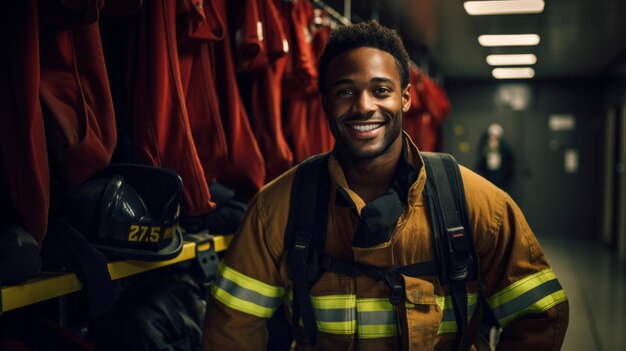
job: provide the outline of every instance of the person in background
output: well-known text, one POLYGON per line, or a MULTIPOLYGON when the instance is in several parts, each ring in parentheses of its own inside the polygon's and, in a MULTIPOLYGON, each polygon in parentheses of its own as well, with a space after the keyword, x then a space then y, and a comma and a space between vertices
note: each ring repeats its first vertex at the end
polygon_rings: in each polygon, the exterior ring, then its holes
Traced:
MULTIPOLYGON (((410 106, 409 59, 403 44, 396 32, 371 21, 334 29, 319 61, 319 87, 326 116, 336 143, 328 158, 330 184, 325 252, 341 260, 377 267, 402 266, 434 259, 433 241, 427 205, 424 198, 426 174, 420 152, 402 129, 402 117, 410 106)), ((503 329, 498 350, 560 350, 568 323, 567 298, 520 209, 507 194, 467 168, 461 167, 473 240, 480 265, 479 273, 491 308, 503 329)), ((267 321, 282 304, 289 312, 292 286, 285 233, 289 218, 292 186, 297 166, 262 188, 254 198, 223 260, 209 297, 205 319, 204 350, 265 350, 268 336, 267 321)), ((293 349, 305 350, 455 350, 456 329, 448 287, 441 284, 436 276, 415 277, 399 276, 403 289, 403 302, 395 306, 390 303, 388 285, 364 275, 352 276, 326 270, 309 289, 318 331, 316 344, 309 343, 300 325, 295 325, 293 349)), ((471 319, 467 337, 471 344, 477 344, 478 312, 471 319)), ((467 283, 469 306, 474 306, 479 283, 467 283)))
POLYGON ((504 190, 510 192, 515 170, 515 157, 510 147, 503 137, 504 131, 501 125, 497 123, 493 123, 488 128, 485 134, 481 140, 481 144, 479 150, 479 161, 477 169, 478 173, 490 181, 495 185, 504 190))

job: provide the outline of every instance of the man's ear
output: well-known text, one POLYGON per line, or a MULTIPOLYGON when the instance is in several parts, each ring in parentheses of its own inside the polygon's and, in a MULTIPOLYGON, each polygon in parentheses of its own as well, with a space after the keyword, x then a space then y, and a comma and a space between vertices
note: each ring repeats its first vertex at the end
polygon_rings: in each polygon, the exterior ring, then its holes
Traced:
POLYGON ((411 95, 410 93, 412 88, 411 84, 408 84, 406 88, 402 91, 402 110, 403 112, 407 112, 410 108, 411 104, 411 95))

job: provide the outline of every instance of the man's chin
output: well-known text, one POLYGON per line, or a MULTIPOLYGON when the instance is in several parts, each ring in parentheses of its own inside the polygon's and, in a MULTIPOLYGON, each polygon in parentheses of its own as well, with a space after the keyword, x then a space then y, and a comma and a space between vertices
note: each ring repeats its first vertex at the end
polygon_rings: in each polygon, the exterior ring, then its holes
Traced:
POLYGON ((385 150, 385 148, 378 146, 379 147, 359 148, 352 148, 351 153, 356 157, 362 159, 373 159, 383 154, 385 150))

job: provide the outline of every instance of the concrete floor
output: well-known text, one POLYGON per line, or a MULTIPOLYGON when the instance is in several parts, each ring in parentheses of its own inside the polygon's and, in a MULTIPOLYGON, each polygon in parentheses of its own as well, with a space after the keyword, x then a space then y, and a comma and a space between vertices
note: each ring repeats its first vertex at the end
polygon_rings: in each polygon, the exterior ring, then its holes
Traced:
POLYGON ((537 237, 543 248, 548 261, 552 266, 569 298, 570 312, 569 325, 562 351, 617 351, 626 350, 626 262, 621 261, 608 249, 602 247, 598 244, 564 236, 538 234, 537 237))

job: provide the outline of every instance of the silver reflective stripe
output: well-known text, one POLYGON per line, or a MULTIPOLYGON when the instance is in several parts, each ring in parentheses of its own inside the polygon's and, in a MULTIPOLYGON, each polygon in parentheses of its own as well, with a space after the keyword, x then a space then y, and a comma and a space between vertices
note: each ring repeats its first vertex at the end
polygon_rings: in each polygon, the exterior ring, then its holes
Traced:
POLYGON ((350 321, 354 319, 354 309, 323 309, 315 308, 314 311, 317 320, 323 322, 341 322, 350 321))
POLYGON ((360 324, 366 325, 387 324, 395 324, 396 322, 395 313, 394 309, 389 311, 378 311, 358 312, 359 320, 360 324))

